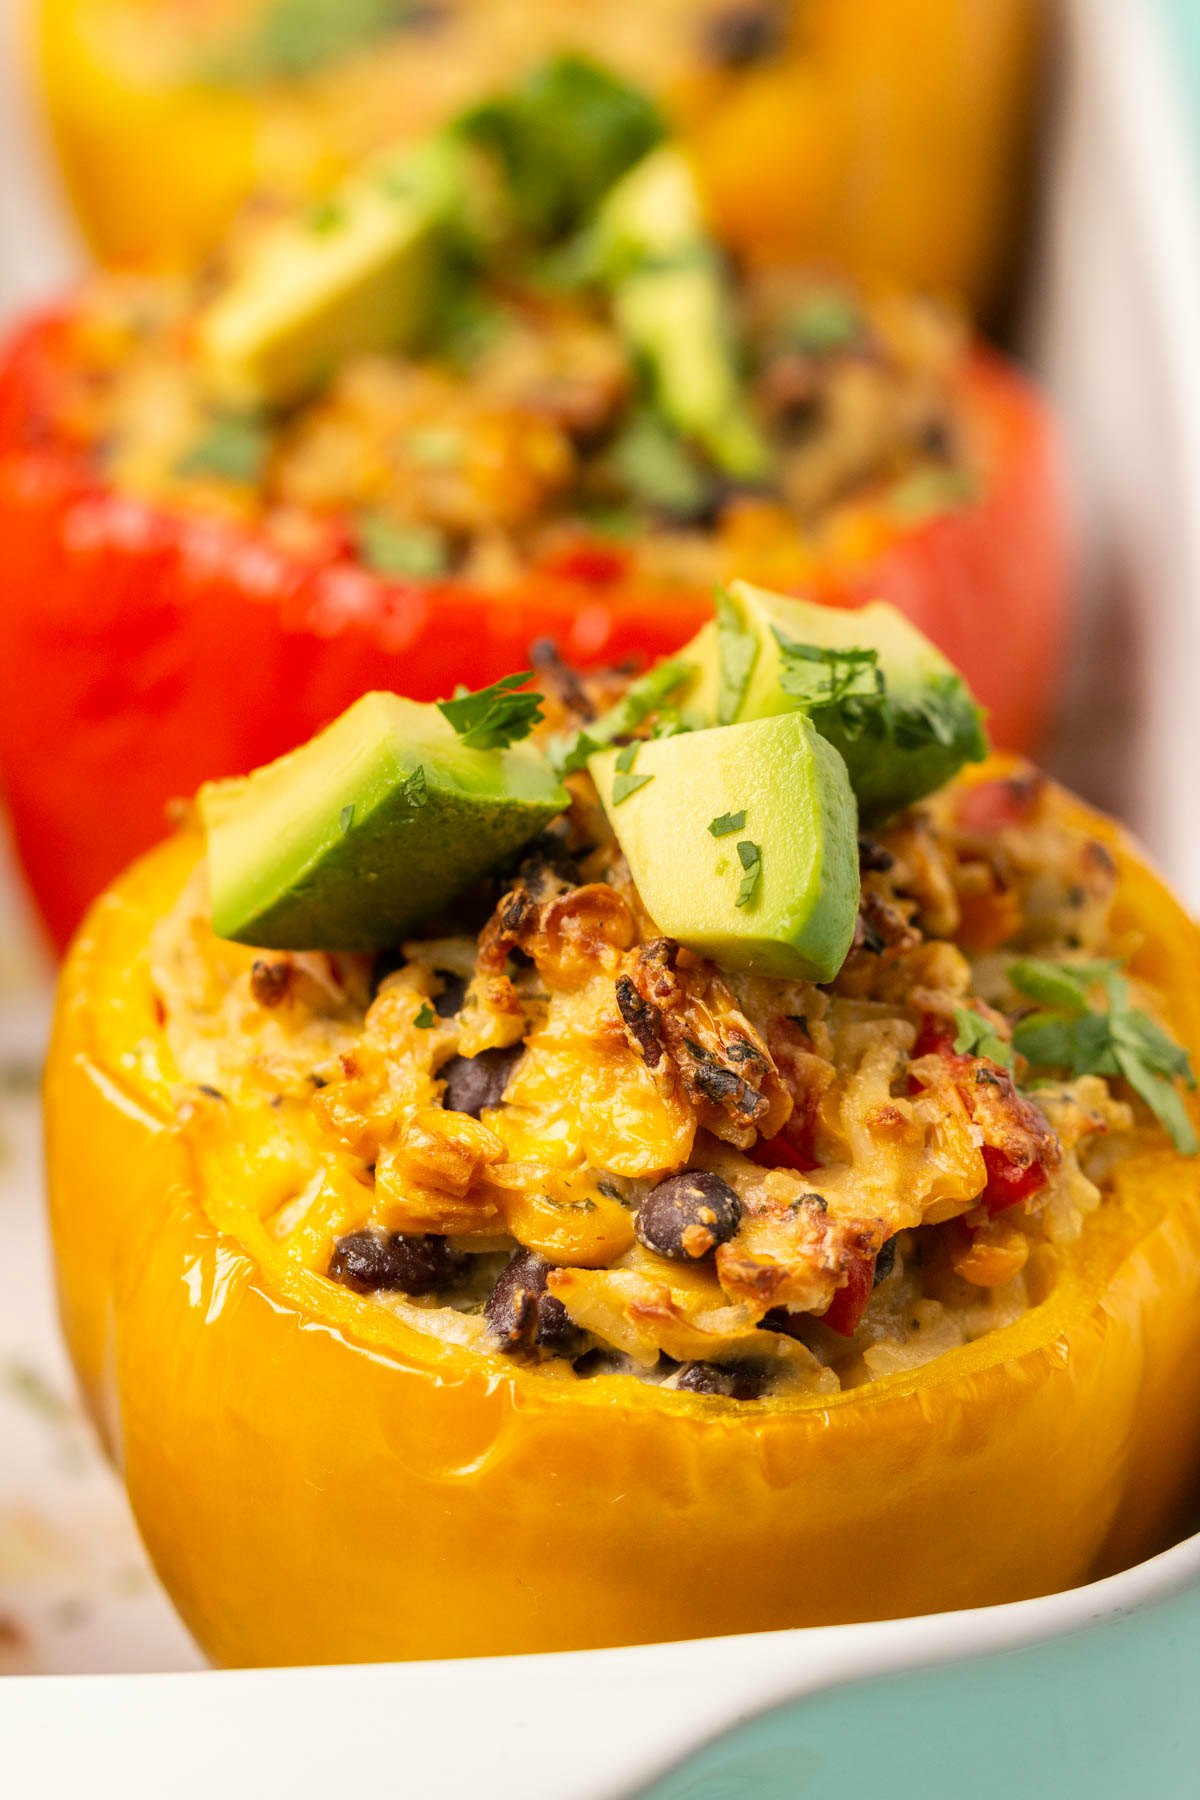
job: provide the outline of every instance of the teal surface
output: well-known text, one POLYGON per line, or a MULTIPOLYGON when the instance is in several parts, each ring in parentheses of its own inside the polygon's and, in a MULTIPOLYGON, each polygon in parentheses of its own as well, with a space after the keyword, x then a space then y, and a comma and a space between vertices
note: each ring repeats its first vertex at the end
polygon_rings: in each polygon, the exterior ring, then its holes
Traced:
POLYGON ((1171 46, 1176 66, 1187 87, 1193 126, 1200 140, 1200 0, 1160 0, 1172 38, 1171 46))
POLYGON ((1200 1788, 1200 1588, 1193 1587, 1166 1602, 1047 1643, 938 1668, 859 1683, 790 1703, 730 1733, 644 1793, 643 1800, 853 1800, 878 1795, 893 1800, 1103 1800, 1198 1800, 1200 1788))

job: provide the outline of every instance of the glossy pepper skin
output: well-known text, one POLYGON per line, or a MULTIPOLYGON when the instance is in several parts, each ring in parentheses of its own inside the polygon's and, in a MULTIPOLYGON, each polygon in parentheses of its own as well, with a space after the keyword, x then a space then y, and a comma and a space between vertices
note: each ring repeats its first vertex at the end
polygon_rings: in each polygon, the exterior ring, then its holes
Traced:
MULTIPOLYGON (((656 80, 674 124, 686 134, 722 235, 743 253, 793 262, 797 258, 960 292, 978 305, 992 302, 1000 288, 1020 206, 1043 22, 1039 0, 800 0, 758 8, 754 0, 709 0, 695 7, 692 38, 668 20, 670 43, 647 61, 636 30, 614 33, 614 48, 629 78, 656 80)), ((396 84, 414 40, 385 38, 300 80, 207 83, 198 77, 203 51, 188 59, 188 8, 158 0, 40 0, 39 55, 47 106, 67 184, 87 237, 106 263, 191 264, 218 244, 236 207, 253 188, 310 194, 354 158, 397 132, 396 84)), ((414 47, 438 69, 437 78, 408 87, 413 126, 421 129, 516 70, 458 55, 453 29, 414 47)), ((551 47, 535 21, 527 50, 533 60, 551 47)), ((203 6, 191 30, 206 26, 203 6)))
MULTIPOLYGON (((171 1101, 171 1073, 148 979, 146 936, 192 866, 197 845, 183 836, 141 860, 92 910, 65 968, 46 1083, 50 1194, 62 1318, 84 1393, 125 1479, 152 1558, 191 1631, 218 1664, 260 1664, 429 1657, 553 1650, 891 1616, 1014 1600, 1075 1584, 1156 1551, 1179 1524, 1200 1463, 1200 1166, 1148 1135, 1037 1306, 1011 1327, 915 1371, 821 1404, 719 1400, 601 1376, 578 1384, 418 1338, 382 1305, 285 1263, 252 1206, 233 1215, 229 1194, 257 1172, 235 1130, 215 1162, 171 1101)), ((1111 847, 1121 871, 1116 926, 1139 934, 1136 966, 1168 996, 1170 1027, 1195 1053, 1200 1046, 1200 934, 1119 832, 1063 796, 1059 803, 1111 847)))
MULTIPOLYGON (((182 515, 116 494, 45 425, 47 393, 66 354, 69 312, 32 319, 0 364, 0 540, 4 544, 5 592, 0 614, 0 774, 27 878, 56 944, 63 945, 92 897, 135 855, 162 836, 165 804, 210 778, 243 773, 306 739, 367 689, 390 686, 424 700, 448 695, 458 680, 477 687, 527 665, 531 640, 553 637, 570 660, 584 665, 675 651, 711 616, 711 594, 649 583, 633 574, 621 547, 598 543, 531 573, 517 591, 486 595, 457 580, 401 581, 376 577, 343 552, 324 562, 299 562, 246 526, 182 515)), ((961 410, 989 476, 979 501, 954 511, 911 521, 861 505, 845 516, 835 541, 811 558, 799 588, 831 604, 849 606, 890 598, 948 653, 990 710, 992 734, 1009 749, 1030 749, 1050 713, 1063 653, 1072 562, 1057 437, 1045 404, 1014 370, 982 350, 966 360, 960 377, 961 410)))

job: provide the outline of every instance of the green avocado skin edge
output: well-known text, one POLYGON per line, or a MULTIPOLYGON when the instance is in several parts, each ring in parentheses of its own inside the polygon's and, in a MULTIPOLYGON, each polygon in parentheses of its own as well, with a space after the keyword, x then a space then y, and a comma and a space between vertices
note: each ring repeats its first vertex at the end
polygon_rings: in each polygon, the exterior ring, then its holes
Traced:
POLYGON ((362 827, 352 826, 341 843, 328 841, 316 850, 307 869, 277 899, 246 917, 221 917, 214 904, 214 927, 219 936, 263 948, 362 951, 386 948, 433 917, 467 887, 528 843, 559 810, 556 806, 509 802, 502 811, 489 813, 475 802, 446 793, 438 797, 435 816, 423 823, 419 853, 411 840, 411 812, 396 796, 385 797, 365 818, 362 827))
POLYGON ((382 692, 365 696, 314 740, 242 781, 214 784, 201 791, 214 929, 222 938, 269 949, 367 951, 387 948, 438 915, 462 892, 517 852, 568 804, 569 798, 540 754, 524 743, 505 749, 473 749, 463 744, 437 709, 382 692))

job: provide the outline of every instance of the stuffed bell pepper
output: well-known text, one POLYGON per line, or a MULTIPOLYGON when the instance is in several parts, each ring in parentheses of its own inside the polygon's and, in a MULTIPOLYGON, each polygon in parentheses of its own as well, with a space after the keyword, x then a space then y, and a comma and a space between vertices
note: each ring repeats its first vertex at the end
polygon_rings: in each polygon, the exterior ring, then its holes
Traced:
POLYGON ((595 66, 566 58, 417 146, 384 155, 303 213, 253 219, 197 281, 103 283, 19 336, 0 375, 0 509, 8 578, 0 631, 0 764, 22 857, 54 937, 62 943, 97 890, 161 832, 163 804, 210 776, 242 773, 307 736, 365 690, 391 685, 424 700, 522 667, 540 638, 581 664, 677 649, 707 615, 713 582, 735 569, 842 606, 890 597, 969 673, 1005 746, 1024 748, 1046 717, 1056 685, 1069 581, 1056 443, 1045 407, 1017 373, 970 341, 956 316, 928 298, 892 290, 863 291, 791 270, 737 274, 709 230, 688 170, 648 100, 595 66))
POLYGON ((1003 285, 1021 203, 1042 23, 1037 0, 588 0, 61 0, 40 0, 41 65, 50 118, 70 192, 88 237, 106 263, 188 263, 217 246, 236 208, 252 191, 310 198, 347 165, 405 132, 425 131, 546 55, 574 49, 605 61, 658 96, 685 138, 722 232, 742 250, 778 259, 808 258, 960 291, 977 304, 993 302, 1003 285))
POLYGON ((95 904, 66 964, 48 1073, 49 1178, 62 1314, 78 1372, 165 1585, 203 1648, 220 1664, 324 1662, 542 1651, 893 1616, 1010 1601, 1079 1583, 1159 1549, 1178 1526, 1200 1464, 1200 1186, 1191 1057, 1200 1043, 1200 936, 1120 831, 1016 760, 986 763, 978 709, 948 662, 887 604, 848 614, 736 584, 692 643, 639 678, 554 668, 538 693, 526 673, 431 704, 372 692, 306 745, 245 779, 208 785, 176 834, 95 904))

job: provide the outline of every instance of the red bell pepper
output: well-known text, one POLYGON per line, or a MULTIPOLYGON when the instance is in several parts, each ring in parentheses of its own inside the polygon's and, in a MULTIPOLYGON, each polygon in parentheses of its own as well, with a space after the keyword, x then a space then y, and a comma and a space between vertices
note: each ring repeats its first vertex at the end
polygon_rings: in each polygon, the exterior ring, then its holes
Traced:
POLYGON ((822 1321, 829 1328, 842 1336, 851 1337, 857 1332, 873 1291, 876 1256, 862 1256, 854 1259, 850 1266, 845 1284, 836 1291, 822 1321))
MULTIPOLYGON (((300 561, 245 526, 170 511, 117 494, 53 427, 47 399, 68 353, 66 308, 28 321, 0 364, 0 528, 5 578, 0 621, 0 768, 20 857, 53 939, 63 944, 88 902, 132 856, 162 836, 164 804, 209 778, 242 772, 305 739, 364 690, 383 685, 426 699, 446 695, 457 681, 478 686, 526 664, 530 641, 548 636, 581 665, 675 651, 710 614, 710 595, 650 583, 607 544, 531 573, 513 592, 484 593, 457 579, 395 580, 370 574, 342 546, 323 561, 300 561)), ((851 564, 826 559, 804 591, 845 607, 883 596, 899 606, 953 658, 988 707, 999 743, 1024 748, 1044 723, 1056 689, 1066 620, 1070 557, 1055 431, 1043 403, 1022 378, 990 353, 966 358, 960 378, 960 408, 989 478, 978 502, 914 522, 881 518, 870 554, 851 564)))

